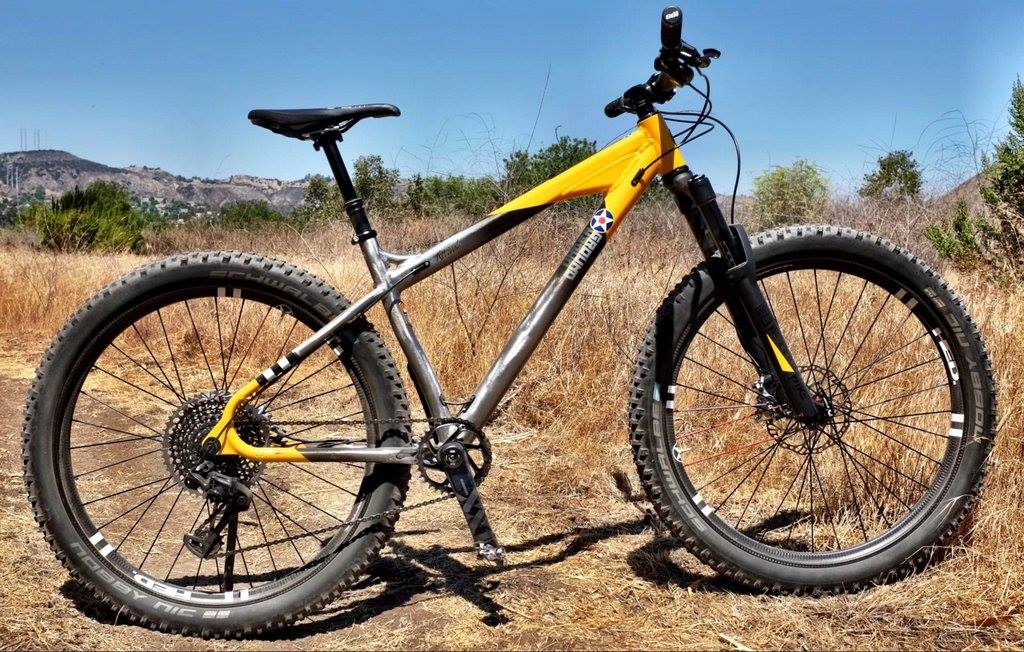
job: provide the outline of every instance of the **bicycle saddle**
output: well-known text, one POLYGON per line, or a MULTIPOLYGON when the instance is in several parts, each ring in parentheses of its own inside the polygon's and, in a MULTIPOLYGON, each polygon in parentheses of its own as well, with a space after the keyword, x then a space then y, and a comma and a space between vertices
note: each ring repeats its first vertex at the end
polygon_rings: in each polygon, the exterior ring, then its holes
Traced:
POLYGON ((400 116, 400 111, 396 106, 389 104, 362 104, 329 108, 271 110, 269 109, 256 109, 249 112, 248 119, 254 124, 285 136, 301 139, 305 139, 318 132, 342 125, 342 129, 346 130, 363 118, 374 118, 400 116))

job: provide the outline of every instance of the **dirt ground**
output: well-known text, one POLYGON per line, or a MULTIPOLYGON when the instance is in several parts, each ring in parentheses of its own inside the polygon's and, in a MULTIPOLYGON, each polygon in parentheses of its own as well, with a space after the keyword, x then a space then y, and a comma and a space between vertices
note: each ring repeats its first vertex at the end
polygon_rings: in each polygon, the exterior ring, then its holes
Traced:
MULTIPOLYGON (((1010 590, 1008 586, 978 586, 978 596, 944 596, 928 589, 960 565, 955 558, 897 585, 880 587, 851 596, 820 598, 772 597, 752 594, 722 579, 659 533, 628 476, 615 478, 623 497, 611 505, 567 509, 559 500, 519 489, 514 480, 520 466, 544 462, 516 452, 523 433, 496 434, 497 471, 484 490, 495 526, 511 552, 509 564, 501 569, 476 561, 453 502, 404 514, 390 547, 359 588, 315 618, 257 640, 224 643, 161 634, 131 624, 95 600, 60 567, 38 533, 27 506, 22 483, 19 434, 23 400, 40 346, 7 340, 0 356, 0 422, 6 425, 0 447, 0 537, 4 540, 1 645, 10 648, 110 648, 185 649, 219 647, 294 649, 341 648, 684 648, 807 647, 904 648, 1019 647, 1024 640, 1016 608, 965 622, 944 618, 936 601, 984 600, 987 593, 1010 590)), ((410 502, 429 496, 421 486, 413 491, 410 502)))

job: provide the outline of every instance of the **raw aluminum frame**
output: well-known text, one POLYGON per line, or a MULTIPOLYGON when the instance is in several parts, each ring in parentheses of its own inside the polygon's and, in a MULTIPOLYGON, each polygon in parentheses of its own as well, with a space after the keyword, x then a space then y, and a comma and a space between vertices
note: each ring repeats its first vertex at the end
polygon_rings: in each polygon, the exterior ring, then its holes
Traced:
POLYGON ((374 235, 359 242, 375 287, 231 397, 220 420, 206 437, 219 440, 221 454, 234 454, 264 462, 348 461, 414 464, 417 447, 378 447, 320 444, 302 444, 260 448, 243 442, 231 423, 236 409, 255 394, 266 388, 330 340, 337 332, 383 299, 392 328, 408 361, 411 375, 429 417, 441 419, 451 416, 437 375, 400 302, 401 292, 506 233, 554 203, 581 196, 604 193, 603 205, 583 230, 474 392, 459 417, 479 427, 484 425, 602 249, 611 234, 656 176, 685 164, 660 113, 641 120, 632 134, 606 147, 584 161, 499 208, 484 220, 452 235, 419 254, 397 255, 383 251, 374 235))

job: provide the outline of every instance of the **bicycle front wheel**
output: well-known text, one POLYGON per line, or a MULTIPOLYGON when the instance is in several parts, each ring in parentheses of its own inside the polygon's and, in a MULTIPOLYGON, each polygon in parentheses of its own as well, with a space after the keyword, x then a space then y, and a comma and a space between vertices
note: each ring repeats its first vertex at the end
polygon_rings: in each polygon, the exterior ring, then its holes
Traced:
POLYGON ((981 337, 960 301, 934 273, 902 249, 862 233, 829 227, 795 227, 763 233, 752 240, 758 280, 810 390, 832 415, 824 423, 809 425, 791 418, 768 378, 761 378, 735 336, 716 259, 696 269, 664 301, 639 353, 630 408, 631 441, 643 483, 656 510, 694 554, 723 572, 756 588, 779 591, 843 591, 900 577, 923 564, 957 529, 978 493, 995 429, 995 392, 991 368, 981 337))
MULTIPOLYGON (((400 465, 256 463, 231 456, 214 460, 214 470, 246 486, 252 503, 217 532, 219 503, 211 503, 191 474, 203 460, 199 447, 232 393, 348 306, 346 299, 319 279, 290 265, 264 257, 228 252, 206 252, 172 257, 137 269, 99 292, 73 316, 46 353, 29 396, 24 433, 25 477, 36 518, 61 562, 100 597, 144 623, 178 632, 225 636, 278 627, 306 615, 351 585, 377 554, 392 531, 408 483, 409 467, 400 465), (207 547, 186 539, 187 534, 212 543, 207 547)), ((399 375, 381 339, 362 318, 239 410, 235 423, 243 440, 266 447, 284 439, 343 438, 373 446, 402 444, 408 440, 408 405, 399 375)))

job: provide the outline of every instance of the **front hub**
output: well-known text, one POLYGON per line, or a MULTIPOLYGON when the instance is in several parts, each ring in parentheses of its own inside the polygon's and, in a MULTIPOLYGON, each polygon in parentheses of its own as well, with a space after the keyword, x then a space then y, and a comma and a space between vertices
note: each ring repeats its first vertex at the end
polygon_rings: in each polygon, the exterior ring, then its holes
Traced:
POLYGON ((852 404, 849 390, 833 371, 814 365, 808 365, 800 368, 801 373, 806 380, 820 411, 820 417, 813 422, 798 420, 779 409, 769 411, 770 415, 765 421, 767 431, 778 443, 781 447, 802 455, 818 453, 841 441, 843 435, 851 425, 852 404))

